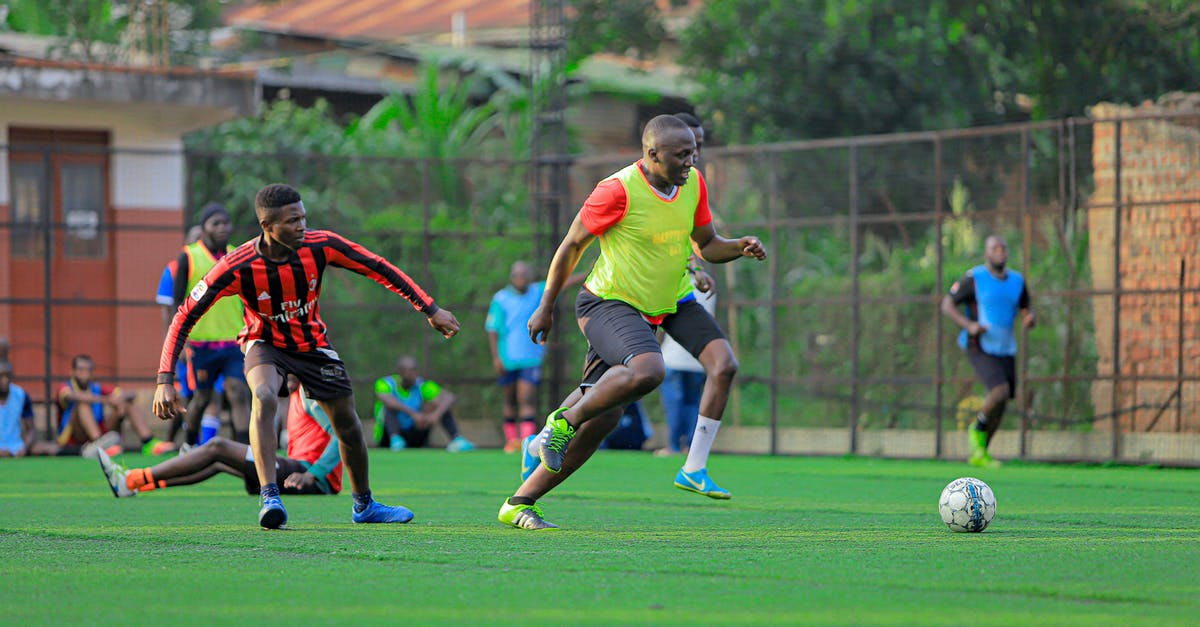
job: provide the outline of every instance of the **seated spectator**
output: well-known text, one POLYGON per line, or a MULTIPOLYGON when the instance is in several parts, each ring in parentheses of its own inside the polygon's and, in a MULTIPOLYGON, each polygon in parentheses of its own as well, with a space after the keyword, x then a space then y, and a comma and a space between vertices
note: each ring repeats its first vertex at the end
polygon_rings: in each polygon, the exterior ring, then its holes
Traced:
MULTIPOLYGON (((287 421, 289 436, 286 457, 277 457, 276 466, 281 492, 287 494, 338 494, 342 485, 342 466, 338 443, 329 418, 322 408, 305 394, 295 377, 288 376, 288 387, 291 392, 287 421)), ((257 495, 261 492, 253 454, 250 446, 220 437, 214 437, 203 445, 195 447, 187 454, 181 455, 149 468, 127 469, 115 463, 102 451, 99 456, 100 464, 114 495, 118 497, 131 497, 142 491, 199 483, 223 472, 243 479, 248 494, 257 495)))
POLYGON ((57 397, 59 412, 58 443, 62 446, 80 446, 83 456, 94 457, 97 451, 106 451, 111 455, 120 452, 120 428, 127 419, 135 430, 142 444, 142 453, 148 455, 162 455, 176 450, 174 444, 155 438, 134 404, 135 394, 93 381, 94 362, 88 355, 77 355, 72 360, 72 378, 60 388, 57 397))
POLYGON ((401 356, 397 363, 398 374, 377 379, 375 386, 376 397, 375 412, 375 438, 380 446, 389 446, 393 451, 411 447, 418 448, 426 446, 429 434, 434 424, 440 423, 450 440, 445 450, 452 452, 462 452, 475 449, 474 445, 460 434, 450 409, 456 399, 454 395, 433 381, 426 380, 419 376, 416 360, 409 356, 401 356))
POLYGON ((0 358, 0 457, 47 456, 58 455, 59 447, 56 443, 37 440, 33 420, 32 404, 28 395, 21 386, 13 383, 13 366, 4 358, 0 358))

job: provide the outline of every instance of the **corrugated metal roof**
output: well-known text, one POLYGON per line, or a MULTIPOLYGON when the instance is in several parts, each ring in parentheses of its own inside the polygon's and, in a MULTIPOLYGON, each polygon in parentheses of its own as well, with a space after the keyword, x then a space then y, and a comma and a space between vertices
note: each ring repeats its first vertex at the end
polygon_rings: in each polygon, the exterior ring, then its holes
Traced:
POLYGON ((225 12, 224 21, 231 26, 244 26, 266 31, 341 40, 368 40, 385 41, 451 33, 453 15, 463 12, 466 31, 527 27, 530 20, 530 0, 286 0, 278 3, 247 3, 225 12))

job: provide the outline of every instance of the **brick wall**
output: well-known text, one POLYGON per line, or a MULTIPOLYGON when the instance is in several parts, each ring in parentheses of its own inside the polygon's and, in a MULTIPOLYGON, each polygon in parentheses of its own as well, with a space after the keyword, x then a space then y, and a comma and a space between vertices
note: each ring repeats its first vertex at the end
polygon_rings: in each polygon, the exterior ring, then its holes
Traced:
MULTIPOLYGON (((1093 159, 1095 190, 1090 199, 1088 212, 1089 250, 1094 289, 1112 289, 1118 275, 1120 290, 1169 290, 1161 294, 1122 295, 1119 301, 1119 328, 1115 342, 1122 381, 1118 384, 1116 400, 1121 430, 1200 431, 1200 385, 1184 384, 1182 420, 1178 420, 1173 404, 1154 421, 1159 409, 1176 389, 1176 382, 1144 380, 1154 376, 1176 377, 1178 356, 1182 350, 1184 376, 1197 374, 1200 354, 1200 301, 1195 294, 1184 294, 1182 337, 1179 324, 1181 262, 1186 262, 1185 287, 1200 288, 1200 257, 1196 238, 1200 231, 1200 101, 1200 96, 1176 96, 1136 107, 1102 104, 1094 107, 1093 159), (1116 123, 1101 121, 1124 116, 1147 115, 1193 109, 1198 116, 1165 120, 1131 120, 1120 123, 1121 210, 1120 238, 1117 242, 1113 208, 1116 197, 1116 123), (1119 246, 1120 266, 1116 267, 1115 246, 1119 246), (1153 407, 1121 411, 1144 404, 1153 407)), ((1093 298, 1099 376, 1111 376, 1114 365, 1114 300, 1110 295, 1093 298)), ((1091 390, 1099 428, 1110 429, 1113 398, 1111 381, 1097 381, 1091 390)))

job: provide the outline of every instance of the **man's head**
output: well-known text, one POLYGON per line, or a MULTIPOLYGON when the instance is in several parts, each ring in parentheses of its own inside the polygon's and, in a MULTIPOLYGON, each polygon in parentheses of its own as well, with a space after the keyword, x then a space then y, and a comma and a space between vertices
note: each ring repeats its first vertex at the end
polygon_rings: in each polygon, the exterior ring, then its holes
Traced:
POLYGON ((684 122, 692 132, 694 136, 696 144, 696 161, 699 162, 700 156, 705 139, 705 133, 702 122, 693 114, 685 112, 675 113, 674 116, 684 122))
POLYGON ((516 291, 523 293, 527 290, 532 281, 532 271, 529 264, 524 261, 516 261, 511 265, 510 276, 510 283, 516 291))
POLYGON ((299 192, 290 186, 283 184, 271 184, 261 189, 256 195, 255 203, 256 213, 264 233, 270 238, 292 249, 298 248, 303 241, 306 225, 306 214, 299 192))
POLYGON ((401 382, 404 387, 410 387, 415 383, 418 376, 417 361, 412 356, 404 355, 399 358, 397 362, 397 372, 401 378, 401 382))
POLYGON ((225 207, 217 203, 210 203, 203 210, 200 224, 202 237, 206 245, 213 250, 220 250, 227 246, 232 230, 232 225, 229 213, 225 207))
POLYGON ((643 151, 643 164, 653 184, 665 183, 680 186, 686 184, 692 168, 695 164, 696 150, 695 136, 685 122, 671 115, 659 115, 649 121, 644 129, 642 137, 643 151))
POLYGON ((1008 258, 1008 249, 1007 244, 1004 238, 998 235, 991 235, 985 239, 985 261, 993 270, 1000 271, 1004 271, 1008 258))
POLYGON ((13 373, 13 368, 11 363, 5 359, 0 359, 0 395, 5 397, 9 394, 13 373))
POLYGON ((73 357, 71 362, 72 372, 72 376, 79 384, 84 385, 90 384, 93 378, 94 366, 94 360, 88 355, 84 354, 80 354, 73 357))

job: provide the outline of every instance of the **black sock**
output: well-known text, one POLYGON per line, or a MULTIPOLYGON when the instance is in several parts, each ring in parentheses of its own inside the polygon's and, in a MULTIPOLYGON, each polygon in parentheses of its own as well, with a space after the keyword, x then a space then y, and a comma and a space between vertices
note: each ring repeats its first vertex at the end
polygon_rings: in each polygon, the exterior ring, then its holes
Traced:
POLYGON ((247 445, 249 445, 250 441, 249 432, 247 431, 237 431, 235 430, 233 435, 235 442, 247 445))
POLYGON ((270 483, 260 488, 260 494, 263 499, 270 498, 278 498, 280 494, 279 489, 276 483, 270 483))
POLYGON ((354 510, 356 513, 360 513, 366 509, 372 501, 372 495, 370 489, 365 492, 360 494, 358 493, 353 493, 352 495, 354 502, 354 510))
POLYGON ((507 502, 511 505, 531 505, 535 504, 536 500, 528 497, 511 496, 507 502))
POLYGON ((987 416, 983 412, 979 412, 977 416, 976 422, 975 426, 976 430, 981 431, 988 432, 988 425, 987 427, 988 420, 987 416))
POLYGON ((143 446, 150 442, 153 438, 155 436, 151 435, 141 439, 141 442, 143 446))

